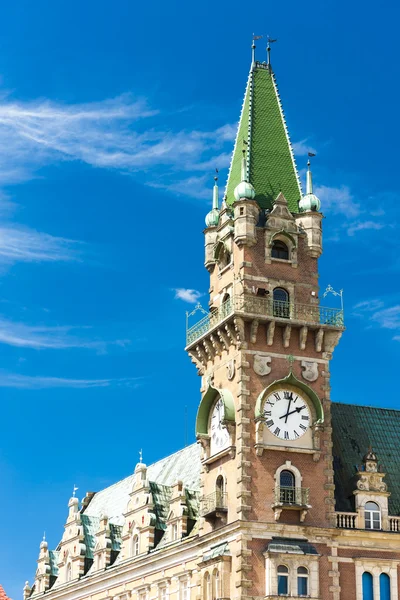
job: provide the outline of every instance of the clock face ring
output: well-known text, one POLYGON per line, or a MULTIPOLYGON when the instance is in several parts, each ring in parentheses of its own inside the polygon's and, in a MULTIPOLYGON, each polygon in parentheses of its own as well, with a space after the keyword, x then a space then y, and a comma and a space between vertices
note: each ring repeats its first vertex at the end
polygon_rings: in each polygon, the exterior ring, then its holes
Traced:
POLYGON ((263 406, 263 415, 266 426, 273 435, 282 440, 292 441, 300 438, 306 433, 311 424, 311 415, 308 403, 300 393, 289 389, 279 389, 270 393, 266 399, 263 406))
POLYGON ((210 418, 209 432, 211 443, 211 454, 215 454, 229 447, 230 443, 230 434, 224 422, 225 414, 225 407, 222 399, 220 397, 215 404, 211 413, 210 418))

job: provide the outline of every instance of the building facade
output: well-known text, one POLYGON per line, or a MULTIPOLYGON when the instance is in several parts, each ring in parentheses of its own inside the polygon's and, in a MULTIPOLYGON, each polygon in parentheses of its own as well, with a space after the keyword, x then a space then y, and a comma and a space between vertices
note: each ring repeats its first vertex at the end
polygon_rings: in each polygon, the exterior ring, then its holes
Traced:
POLYGON ((148 467, 139 461, 133 474, 105 490, 87 494, 81 502, 72 496, 61 541, 54 551, 42 540, 34 584, 24 587, 24 599, 75 600, 249 600, 308 597, 317 600, 398 600, 400 551, 399 411, 335 403, 330 401, 330 360, 344 330, 343 308, 329 309, 320 304, 318 260, 322 252, 321 201, 313 193, 311 168, 308 164, 306 194, 302 192, 274 74, 270 64, 252 61, 224 198, 220 207, 217 180, 213 189, 213 206, 205 221, 205 265, 210 275, 209 311, 200 308, 187 328, 186 349, 201 378, 201 397, 196 422, 197 443, 148 467))

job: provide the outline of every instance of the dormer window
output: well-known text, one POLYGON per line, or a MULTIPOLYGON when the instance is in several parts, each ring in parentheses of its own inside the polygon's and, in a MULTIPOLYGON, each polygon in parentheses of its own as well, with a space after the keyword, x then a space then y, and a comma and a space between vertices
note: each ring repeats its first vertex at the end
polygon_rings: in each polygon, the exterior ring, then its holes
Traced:
POLYGON ((132 556, 137 556, 139 553, 139 539, 138 535, 135 535, 132 540, 132 556))
POLYGON ((365 529, 381 530, 381 513, 379 505, 374 502, 370 501, 365 504, 364 512, 365 518, 365 529))
POLYGON ((271 252, 271 257, 283 260, 289 260, 289 250, 287 245, 282 241, 278 239, 273 241, 271 252))

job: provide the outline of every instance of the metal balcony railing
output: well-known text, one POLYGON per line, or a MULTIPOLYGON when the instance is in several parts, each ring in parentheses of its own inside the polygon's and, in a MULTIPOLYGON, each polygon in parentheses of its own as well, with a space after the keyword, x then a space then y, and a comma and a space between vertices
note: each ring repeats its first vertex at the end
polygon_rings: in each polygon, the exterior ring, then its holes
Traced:
POLYGON ((206 496, 205 496, 200 499, 200 516, 204 517, 210 515, 219 511, 223 512, 227 512, 227 493, 219 492, 215 492, 206 496))
POLYGON ((344 326, 344 319, 343 310, 323 307, 313 304, 306 304, 278 301, 268 297, 260 297, 253 295, 244 295, 230 298, 218 308, 213 310, 192 326, 187 328, 186 340, 188 346, 212 329, 233 313, 270 317, 304 322, 304 323, 316 325, 329 325, 340 328, 344 326))
POLYGON ((310 488, 277 486, 275 489, 275 503, 285 506, 307 506, 309 503, 309 489, 310 488))

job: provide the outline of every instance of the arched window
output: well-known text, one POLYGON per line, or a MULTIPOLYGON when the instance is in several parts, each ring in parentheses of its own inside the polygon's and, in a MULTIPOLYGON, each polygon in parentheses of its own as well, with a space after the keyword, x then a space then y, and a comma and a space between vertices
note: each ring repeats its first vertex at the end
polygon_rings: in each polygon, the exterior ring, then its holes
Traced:
POLYGON ((296 499, 295 476, 291 471, 287 470, 282 470, 280 474, 280 502, 286 504, 295 504, 296 499))
POLYGON ((372 574, 368 572, 364 572, 362 576, 362 596, 363 600, 374 600, 373 585, 373 578, 372 574))
POLYGON ((278 596, 281 595, 288 595, 289 593, 289 574, 288 567, 284 566, 285 565, 280 565, 277 570, 278 576, 278 596))
POLYGON ((137 556, 139 553, 139 539, 138 535, 135 535, 132 539, 132 556, 137 556))
POLYGON ((377 503, 369 501, 365 505, 364 509, 365 513, 365 525, 366 529, 370 529, 381 530, 381 513, 379 505, 377 503))
POLYGON ((297 582, 298 596, 307 596, 308 594, 308 572, 307 568, 303 567, 298 567, 297 572, 297 582))
POLYGON ((221 270, 228 266, 231 262, 231 253, 224 247, 222 247, 219 254, 219 266, 220 270, 221 270))
POLYGON ((379 580, 380 590, 380 600, 391 600, 390 583, 390 577, 386 573, 382 573, 380 576, 379 580))
POLYGON ((66 571, 66 580, 67 582, 71 581, 72 577, 72 567, 70 563, 68 563, 66 571))
POLYGON ((277 287, 273 291, 273 315, 282 318, 289 318, 290 314, 289 293, 285 289, 277 287))
POLYGON ((220 596, 219 587, 219 572, 216 568, 213 573, 212 592, 212 600, 217 600, 215 599, 222 597, 220 596))
POLYGON ((216 484, 216 506, 221 508, 225 506, 225 483, 224 478, 221 474, 217 477, 216 484))
POLYGON ((211 577, 210 575, 207 571, 204 576, 204 600, 212 600, 212 594, 211 577))
POLYGON ((290 259, 289 258, 289 252, 288 247, 283 241, 279 240, 274 240, 272 246, 271 253, 271 257, 286 260, 290 259))

